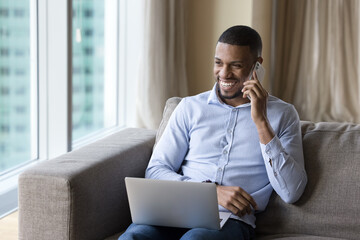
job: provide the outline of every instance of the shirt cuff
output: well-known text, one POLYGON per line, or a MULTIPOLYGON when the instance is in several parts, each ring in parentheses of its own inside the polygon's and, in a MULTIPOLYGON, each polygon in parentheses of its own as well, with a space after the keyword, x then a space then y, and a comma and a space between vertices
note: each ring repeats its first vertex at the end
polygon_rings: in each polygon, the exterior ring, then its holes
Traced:
POLYGON ((283 150, 283 148, 282 144, 280 140, 276 135, 269 143, 265 144, 260 143, 261 150, 263 154, 264 157, 267 156, 269 160, 270 159, 274 159, 278 157, 283 150))

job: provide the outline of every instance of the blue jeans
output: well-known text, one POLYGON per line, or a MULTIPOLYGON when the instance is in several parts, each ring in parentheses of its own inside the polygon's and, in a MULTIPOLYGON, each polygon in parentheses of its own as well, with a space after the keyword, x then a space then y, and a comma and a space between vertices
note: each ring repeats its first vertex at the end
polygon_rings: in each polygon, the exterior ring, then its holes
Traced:
POLYGON ((161 227, 157 226, 143 225, 131 224, 125 232, 125 233, 120 236, 119 240, 185 240, 202 240, 200 239, 209 240, 246 240, 255 238, 255 230, 250 226, 242 222, 233 219, 229 219, 226 223, 221 230, 211 230, 203 228, 184 229, 184 228, 161 227))

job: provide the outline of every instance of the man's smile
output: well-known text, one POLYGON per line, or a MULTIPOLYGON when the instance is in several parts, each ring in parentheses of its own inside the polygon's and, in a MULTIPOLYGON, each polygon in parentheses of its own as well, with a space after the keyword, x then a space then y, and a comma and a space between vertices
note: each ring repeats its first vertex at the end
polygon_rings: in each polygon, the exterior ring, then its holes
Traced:
POLYGON ((221 89, 226 90, 231 90, 231 89, 239 84, 239 81, 235 79, 234 80, 230 80, 226 79, 227 80, 222 80, 218 78, 218 82, 221 88, 221 89))

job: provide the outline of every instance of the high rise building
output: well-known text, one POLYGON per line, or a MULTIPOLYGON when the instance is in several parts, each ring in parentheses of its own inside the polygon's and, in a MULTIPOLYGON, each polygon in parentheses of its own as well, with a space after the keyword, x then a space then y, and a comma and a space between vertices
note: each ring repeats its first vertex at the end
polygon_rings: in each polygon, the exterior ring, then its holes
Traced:
POLYGON ((72 44, 73 54, 73 113, 72 117, 73 127, 73 140, 76 140, 88 134, 104 127, 104 73, 104 1, 93 1, 73 0, 73 32, 72 44), (81 35, 81 40, 76 38, 80 31, 81 35))
MULTIPOLYGON (((31 160, 31 109, 30 102, 31 98, 30 53, 30 0, 0 0, 0 175, 5 171, 31 160)), ((88 0, 72 0, 73 10, 72 32, 73 36, 72 47, 73 52, 72 85, 72 133, 73 141, 104 127, 104 1, 88 0), (81 41, 76 40, 77 28, 81 35, 81 41)))
POLYGON ((26 0, 7 1, 1 0, 0 3, 0 173, 5 170, 9 169, 30 159, 30 99, 30 10, 30 1, 26 0))

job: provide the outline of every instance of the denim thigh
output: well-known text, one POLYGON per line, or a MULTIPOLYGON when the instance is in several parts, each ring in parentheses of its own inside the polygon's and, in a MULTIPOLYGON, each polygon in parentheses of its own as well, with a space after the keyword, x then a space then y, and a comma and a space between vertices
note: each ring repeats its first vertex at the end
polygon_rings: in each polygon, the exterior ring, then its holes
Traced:
POLYGON ((118 240, 179 240, 181 237, 188 229, 180 228, 166 227, 147 225, 140 225, 132 223, 128 228, 120 237, 118 240))
POLYGON ((201 228, 194 228, 187 231, 181 238, 181 240, 238 240, 249 240, 255 238, 255 230, 249 225, 241 221, 235 220, 230 218, 226 223, 221 230, 213 230, 201 228))
POLYGON ((254 229, 247 224, 237 220, 229 219, 226 223, 221 230, 213 230, 202 228, 197 228, 189 229, 168 227, 164 227, 147 225, 143 225, 131 224, 125 232, 120 236, 119 240, 185 240, 228 240, 226 239, 233 240, 243 240, 254 239, 255 233, 254 229))

